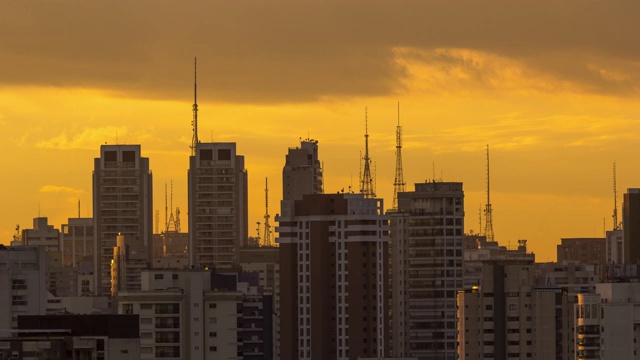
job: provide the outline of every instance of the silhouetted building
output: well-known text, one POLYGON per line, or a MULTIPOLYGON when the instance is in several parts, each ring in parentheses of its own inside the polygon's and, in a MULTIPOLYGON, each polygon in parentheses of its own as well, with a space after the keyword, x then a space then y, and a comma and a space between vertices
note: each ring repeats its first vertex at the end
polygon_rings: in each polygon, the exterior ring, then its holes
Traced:
POLYGON ((239 249, 245 242, 248 236, 248 226, 247 173, 244 166, 244 156, 237 155, 235 143, 212 142, 214 143, 197 143, 196 148, 196 155, 190 157, 190 166, 188 175, 189 237, 189 244, 188 249, 190 265, 200 267, 228 268, 237 261, 239 249))
POLYGON ((605 238, 561 238, 561 244, 557 245, 557 262, 561 263, 569 261, 579 262, 583 264, 602 265, 607 264, 606 255, 606 242, 605 238))
POLYGON ((40 246, 16 246, 6 247, 0 244, 0 336, 8 336, 1 332, 17 326, 18 315, 45 315, 47 298, 46 293, 46 259, 45 248, 40 246))
POLYGON ((280 253, 280 353, 282 359, 356 359, 360 357, 384 357, 388 355, 389 327, 388 249, 389 235, 388 216, 383 214, 383 199, 366 199, 360 194, 312 194, 303 196, 302 200, 282 200, 282 214, 275 219, 280 223, 277 228, 280 253))
POLYGON ((45 315, 41 316, 18 316, 18 329, 14 337, 0 339, 0 359, 33 359, 64 360, 70 359, 135 360, 140 359, 139 319, 137 315, 45 315))
POLYGON ((33 219, 33 229, 24 229, 22 232, 22 240, 24 245, 29 246, 42 246, 48 251, 58 251, 60 247, 60 231, 52 226, 54 225, 48 225, 48 217, 38 217, 33 219))
POLYGON ((464 194, 462 182, 430 182, 415 184, 415 191, 398 193, 398 207, 397 212, 390 213, 391 222, 392 290, 392 355, 398 357, 415 357, 427 359, 456 359, 456 291, 463 287, 464 194))
POLYGON ((283 170, 283 200, 301 200, 304 194, 318 194, 323 193, 323 180, 321 164, 318 158, 318 141, 311 139, 301 140, 301 147, 290 148, 286 157, 286 161, 283 170))
POLYGON ((623 211, 624 255, 625 263, 640 263, 640 189, 629 188, 624 195, 623 202, 623 211))
POLYGON ((72 267, 77 267, 82 260, 89 257, 93 258, 94 254, 94 218, 68 218, 68 224, 63 224, 60 238, 63 266, 72 267))
POLYGON ((94 236, 96 243, 94 247, 94 270, 95 281, 99 294, 109 294, 111 290, 111 262, 113 258, 113 249, 116 245, 116 237, 120 234, 126 236, 131 243, 140 246, 147 247, 149 256, 153 253, 152 239, 153 227, 152 177, 149 167, 149 159, 141 157, 141 145, 102 145, 100 149, 100 158, 96 158, 94 162, 93 183, 93 194, 94 236))
POLYGON ((124 235, 117 235, 117 245, 113 249, 113 260, 111 268, 111 293, 112 297, 116 297, 119 292, 124 291, 135 291, 141 289, 141 271, 150 268, 149 256, 147 247, 138 244, 128 240, 124 235))
POLYGON ((623 230, 618 229, 616 230, 606 231, 606 264, 624 264, 624 237, 623 230))

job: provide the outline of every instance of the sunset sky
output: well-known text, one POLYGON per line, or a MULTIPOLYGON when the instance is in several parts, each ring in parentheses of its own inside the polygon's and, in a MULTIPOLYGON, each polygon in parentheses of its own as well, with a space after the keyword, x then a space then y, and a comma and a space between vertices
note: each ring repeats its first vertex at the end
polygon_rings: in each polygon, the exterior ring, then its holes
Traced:
POLYGON ((154 179, 154 207, 164 216, 164 184, 174 180, 174 206, 181 207, 183 230, 187 223, 187 176, 193 97, 193 57, 198 56, 199 140, 234 141, 246 160, 250 192, 249 233, 255 236, 255 223, 264 216, 264 178, 270 178, 270 215, 280 212, 281 173, 287 148, 299 145, 299 138, 317 138, 325 171, 326 193, 358 185, 359 153, 364 150, 364 108, 368 108, 371 157, 375 163, 378 193, 390 208, 393 193, 395 136, 398 100, 404 135, 404 174, 408 190, 418 181, 436 179, 464 182, 466 210, 465 229, 479 231, 479 210, 486 202, 485 145, 491 148, 491 191, 496 239, 505 246, 526 238, 538 261, 554 261, 560 237, 598 237, 612 227, 613 195, 612 162, 617 162, 619 208, 626 188, 640 187, 638 156, 640 149, 640 4, 637 0, 447 1, 172 1, 168 0, 91 2, 74 0, 0 1, 0 153, 0 239, 8 244, 17 224, 31 229, 33 217, 46 216, 56 227, 77 215, 77 201, 81 200, 81 217, 91 216, 93 158, 98 157, 100 144, 141 144, 143 156, 149 157, 154 179))

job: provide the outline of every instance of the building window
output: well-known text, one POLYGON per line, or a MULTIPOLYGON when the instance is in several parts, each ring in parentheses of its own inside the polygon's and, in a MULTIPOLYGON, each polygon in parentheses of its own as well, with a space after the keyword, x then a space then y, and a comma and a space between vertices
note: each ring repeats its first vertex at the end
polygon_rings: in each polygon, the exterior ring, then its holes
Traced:
POLYGON ((217 347, 215 346, 210 346, 209 349, 211 352, 215 352, 217 351, 217 347))
POLYGON ((155 280, 162 280, 164 278, 163 274, 155 274, 154 277, 155 280))

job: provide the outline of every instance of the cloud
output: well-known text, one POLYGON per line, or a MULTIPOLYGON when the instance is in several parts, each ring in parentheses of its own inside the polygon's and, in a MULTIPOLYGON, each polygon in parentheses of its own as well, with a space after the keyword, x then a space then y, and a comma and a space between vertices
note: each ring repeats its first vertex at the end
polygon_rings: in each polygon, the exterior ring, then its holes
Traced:
POLYGON ((103 144, 108 139, 115 139, 119 136, 127 135, 128 131, 126 127, 119 127, 107 126, 109 127, 95 128, 90 128, 85 130, 70 137, 64 132, 61 134, 52 138, 38 142, 36 146, 40 148, 57 149, 81 149, 94 150, 99 144, 103 144))
POLYGON ((43 193, 66 194, 76 195, 80 195, 84 193, 84 190, 65 186, 49 185, 43 185, 39 190, 39 192, 43 193))
MULTIPOLYGON (((393 50, 399 48, 432 49, 463 49, 496 55, 525 65, 536 73, 590 92, 635 95, 640 74, 640 47, 635 45, 640 28, 640 2, 632 0, 594 1, 522 1, 490 0, 428 1, 408 0, 399 2, 388 0, 291 2, 282 0, 264 1, 143 0, 134 2, 86 2, 78 0, 53 0, 30 2, 17 2, 3 9, 4 19, 0 26, 0 75, 2 86, 25 85, 100 88, 124 97, 191 99, 194 55, 199 57, 198 83, 200 101, 284 103, 307 102, 335 98, 388 95, 403 91, 411 72, 393 50)), ((484 66, 450 54, 442 54, 436 61, 453 63, 449 70, 466 70, 458 75, 470 76, 469 81, 490 82, 494 73, 475 72, 484 66)))

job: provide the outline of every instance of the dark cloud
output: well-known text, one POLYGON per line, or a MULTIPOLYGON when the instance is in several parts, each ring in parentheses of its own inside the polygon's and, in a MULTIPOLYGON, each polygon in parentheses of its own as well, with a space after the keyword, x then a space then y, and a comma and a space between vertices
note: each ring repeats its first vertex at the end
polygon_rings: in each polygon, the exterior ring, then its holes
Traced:
POLYGON ((288 102, 311 101, 326 97, 385 95, 399 91, 408 71, 395 62, 393 49, 399 47, 422 49, 463 48, 484 51, 516 59, 532 69, 563 81, 573 82, 591 92, 621 94, 636 93, 640 72, 640 45, 636 38, 640 31, 640 2, 629 0, 599 1, 477 1, 473 0, 304 2, 247 0, 243 1, 171 1, 167 0, 98 2, 60 0, 20 1, 0 0, 0 86, 33 85, 100 88, 127 96, 186 100, 191 96, 193 55, 199 57, 199 87, 202 100, 240 102, 288 102))

